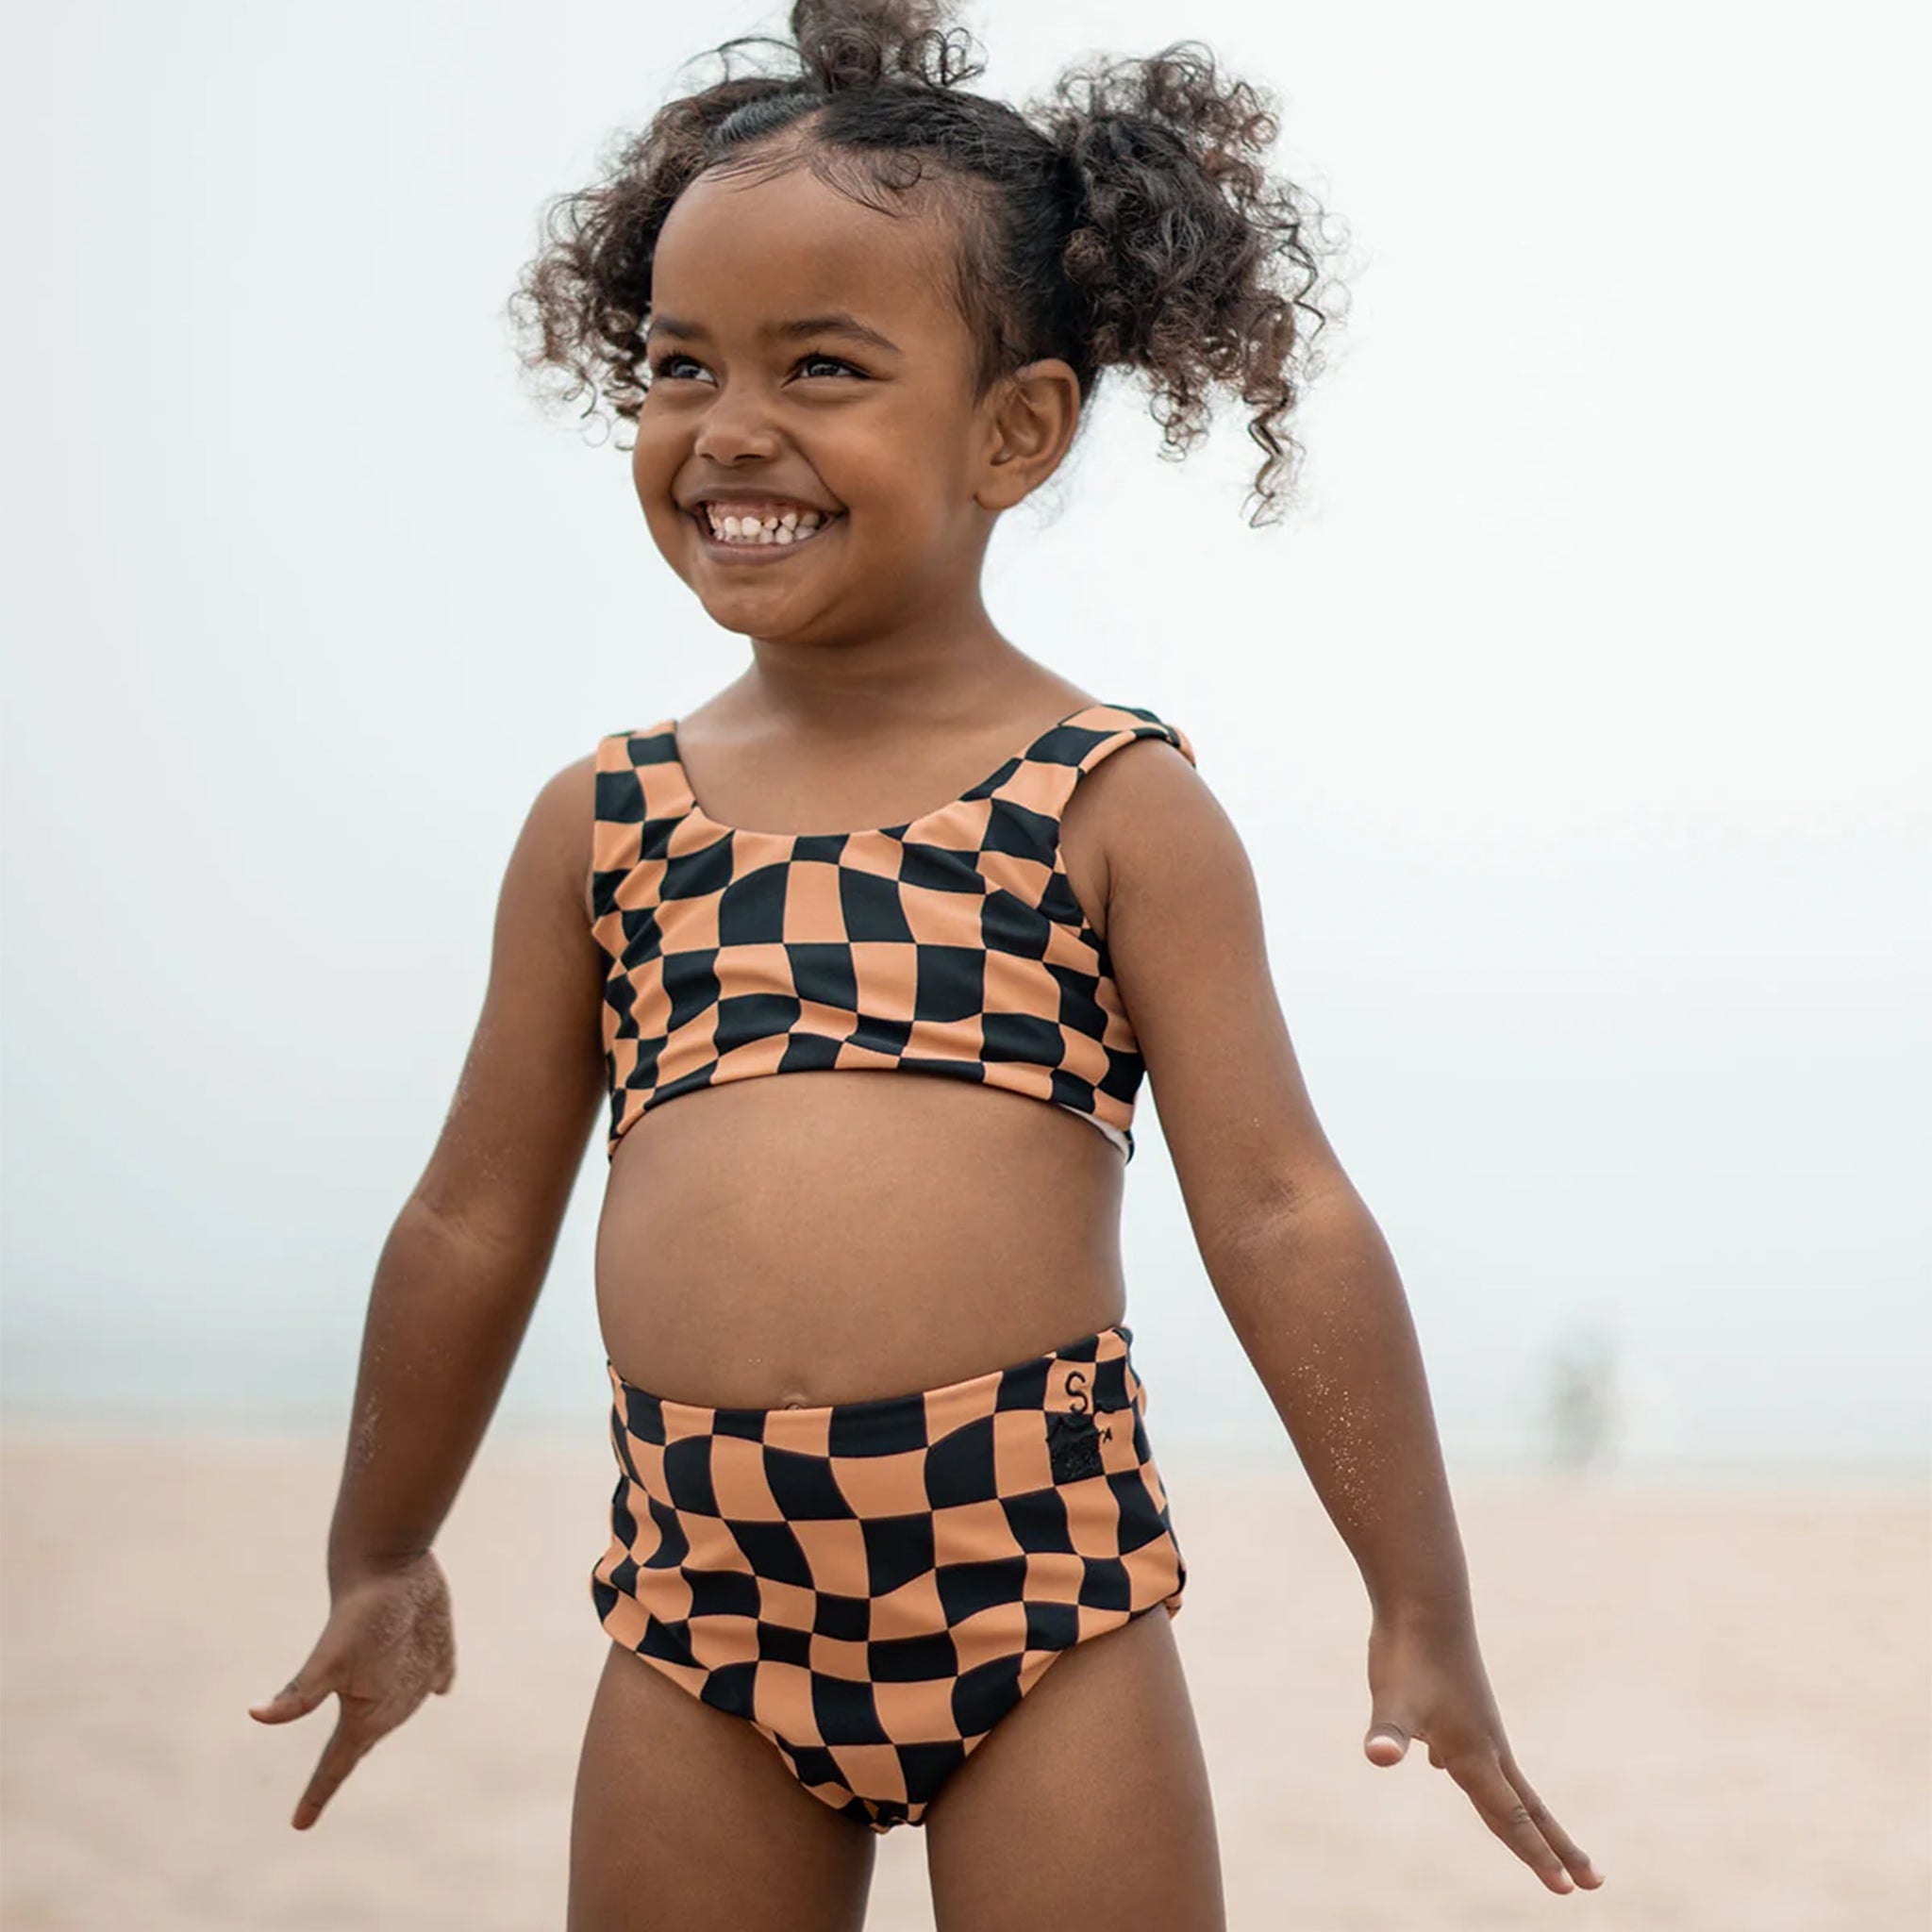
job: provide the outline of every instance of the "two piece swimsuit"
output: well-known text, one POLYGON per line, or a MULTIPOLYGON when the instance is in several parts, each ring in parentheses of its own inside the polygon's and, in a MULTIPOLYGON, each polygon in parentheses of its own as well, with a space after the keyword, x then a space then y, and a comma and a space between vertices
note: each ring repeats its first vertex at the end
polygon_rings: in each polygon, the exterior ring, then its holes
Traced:
MULTIPOLYGON (((1158 1606, 1178 1613, 1187 1574, 1144 1428, 1145 1391, 1130 1357, 1131 1329, 1116 1324, 1029 1360, 932 1390, 859 1402, 767 1410, 675 1402, 627 1384, 608 1361, 617 1479, 608 1547, 591 1574, 591 1597, 604 1630, 703 1701, 752 1723, 813 1796, 878 1831, 920 1822, 943 1782, 1064 1650, 1158 1606)), ((1131 1118, 1144 1066, 1101 938, 1086 920, 1061 862, 1059 821, 1082 775, 1126 744, 1158 736, 1194 762, 1187 736, 1147 709, 1098 702, 1069 713, 955 801, 894 827, 821 835, 745 830, 710 820, 696 802, 679 758, 675 722, 606 736, 597 746, 591 929, 608 958, 601 1016, 610 1108, 606 1156, 646 1111, 682 1093, 734 1079, 815 1069, 875 1069, 971 1079, 1054 1103, 1090 1122, 1131 1160, 1131 1118)))

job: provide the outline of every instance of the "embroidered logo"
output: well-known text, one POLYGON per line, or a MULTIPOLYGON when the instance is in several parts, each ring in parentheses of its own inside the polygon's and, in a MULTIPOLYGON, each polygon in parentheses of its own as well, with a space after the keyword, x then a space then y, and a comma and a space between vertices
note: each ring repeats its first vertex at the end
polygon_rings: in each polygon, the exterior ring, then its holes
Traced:
POLYGON ((1104 1474, 1098 1433, 1092 1415, 1083 1410, 1069 1412, 1048 1412, 1046 1419, 1052 1474, 1057 1483, 1074 1481, 1104 1474))

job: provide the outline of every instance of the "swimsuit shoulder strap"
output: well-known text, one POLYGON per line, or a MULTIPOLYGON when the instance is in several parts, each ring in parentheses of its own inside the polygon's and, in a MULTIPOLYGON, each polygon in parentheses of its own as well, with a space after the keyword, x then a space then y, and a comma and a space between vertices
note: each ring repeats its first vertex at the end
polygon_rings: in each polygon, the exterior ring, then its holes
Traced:
POLYGON ((678 766, 671 721, 665 719, 643 729, 611 732, 599 739, 596 750, 596 818, 600 822, 635 825, 646 820, 675 817, 689 802, 683 795, 682 774, 678 766))
POLYGON ((1003 803, 1036 820, 1058 822, 1084 774, 1124 746, 1144 738, 1160 738, 1174 747, 1192 764, 1197 762, 1191 742, 1181 729, 1141 707, 1100 703, 1085 708, 1054 724, 1024 750, 991 791, 1003 803))
POLYGON ((591 889, 592 918, 599 926, 616 908, 618 890, 648 857, 661 858, 666 845, 691 803, 682 784, 668 720, 645 729, 609 732, 598 740, 595 757, 591 889))

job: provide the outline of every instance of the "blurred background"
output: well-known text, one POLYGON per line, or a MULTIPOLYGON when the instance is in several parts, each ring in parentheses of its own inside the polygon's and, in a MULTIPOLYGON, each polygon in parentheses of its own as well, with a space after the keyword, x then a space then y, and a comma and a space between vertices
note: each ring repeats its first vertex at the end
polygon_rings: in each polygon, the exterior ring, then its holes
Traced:
MULTIPOLYGON (((1274 160, 1348 227, 1349 308, 1294 426, 1310 455, 1285 526, 1243 520, 1258 455, 1233 403, 1185 463, 1163 459, 1143 391, 1109 372, 1081 448, 993 540, 985 600, 1004 632, 1072 680, 1180 723, 1252 855, 1282 1005, 1326 1132, 1392 1245, 1421 1335, 1497 1692, 1524 1770, 1609 1877, 1576 1911, 1616 1927, 1901 1927, 1932 1914, 1932 1218, 1926 1187, 1932 773, 1924 755, 1924 264, 1909 240, 1903 10, 1637 6, 1610 18, 1524 4, 1307 10, 1112 3, 962 11, 988 65, 972 88, 1026 103, 1074 61, 1197 39, 1280 104, 1274 160)), ((531 796, 602 735, 691 708, 748 661, 658 556, 607 426, 541 404, 517 367, 505 306, 548 196, 592 180, 608 141, 718 72, 681 64, 735 33, 784 33, 785 9, 386 6, 78 5, 16 22, 4 134, 14 279, 6 580, 2 1281, 5 1924, 391 1925, 558 1926, 573 1757, 603 1647, 583 1580, 608 1529, 607 1391, 590 1272, 605 1161, 597 1136, 511 1385, 446 1535, 467 1681, 373 1753, 311 1835, 286 1826, 334 1708, 271 1733, 242 1712, 290 1676, 323 1621, 322 1549, 375 1260, 436 1139, 483 994, 497 884, 531 796)), ((1360 1583, 1212 1295, 1167 1160, 1150 1094, 1124 1209, 1131 1323, 1194 1592, 1177 1624, 1215 1779, 1232 1924, 1528 1925, 1542 1890, 1426 1761, 1368 1765, 1360 1583)), ((882 1841, 872 1923, 928 1925, 916 1834, 882 1841)))

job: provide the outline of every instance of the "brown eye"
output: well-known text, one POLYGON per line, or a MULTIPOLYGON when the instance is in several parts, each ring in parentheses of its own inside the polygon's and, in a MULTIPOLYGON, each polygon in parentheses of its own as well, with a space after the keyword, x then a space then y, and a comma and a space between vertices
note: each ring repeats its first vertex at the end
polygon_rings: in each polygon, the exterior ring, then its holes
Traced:
MULTIPOLYGON (((865 372, 842 358, 826 354, 813 353, 802 357, 796 366, 802 369, 811 364, 825 363, 860 379, 865 379, 865 372)), ((677 352, 671 352, 659 357, 648 365, 653 375, 677 379, 672 375, 672 365, 688 361, 694 367, 701 367, 692 357, 677 352)))

